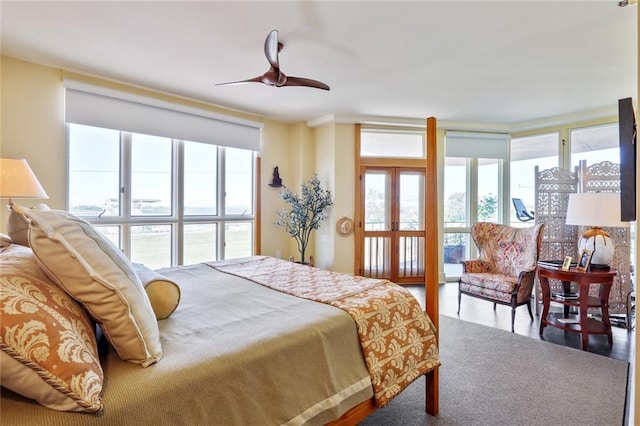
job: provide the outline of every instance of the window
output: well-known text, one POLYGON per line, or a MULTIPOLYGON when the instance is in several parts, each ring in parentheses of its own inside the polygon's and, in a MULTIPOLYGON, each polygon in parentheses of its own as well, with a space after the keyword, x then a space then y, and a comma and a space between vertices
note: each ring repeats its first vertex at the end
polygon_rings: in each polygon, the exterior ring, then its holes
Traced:
POLYGON ((130 211, 132 216, 172 216, 172 152, 173 144, 171 139, 134 133, 130 135, 131 141, 131 183, 130 187, 131 199, 130 211))
POLYGON ((218 183, 218 148, 214 145, 190 142, 184 142, 184 206, 183 211, 185 215, 194 216, 213 216, 217 215, 218 183))
POLYGON ((361 131, 361 136, 360 153, 361 157, 407 158, 425 158, 425 140, 424 131, 406 130, 397 130, 368 128, 361 131))
POLYGON ((609 161, 613 163, 620 163, 619 144, 619 128, 617 123, 572 129, 570 132, 571 150, 571 166, 573 170, 578 165, 581 160, 586 160, 587 166, 604 161, 609 161))
MULTIPOLYGON (((510 197, 522 199, 529 212, 535 209, 535 167, 537 166, 540 171, 556 167, 560 164, 560 132, 552 132, 543 134, 515 138, 511 139, 510 168, 510 197)), ((512 204, 510 208, 511 226, 531 226, 531 223, 522 222, 517 219, 515 213, 515 209, 512 204)))
POLYGON ((480 221, 501 222, 504 214, 503 178, 505 174, 509 137, 505 134, 447 131, 445 138, 444 198, 444 232, 443 236, 444 252, 444 270, 447 280, 453 280, 461 274, 462 268, 458 261, 473 257, 470 235, 471 224, 480 221))
POLYGON ((502 161, 494 158, 479 158, 477 162, 478 179, 477 194, 477 221, 499 222, 501 216, 500 199, 499 195, 502 191, 500 190, 501 182, 500 178, 501 174, 502 161))
POLYGON ((65 78, 65 116, 68 132, 68 210, 90 221, 134 261, 155 268, 249 255, 253 254, 255 152, 260 150, 262 124, 201 109, 65 78))
POLYGON ((120 132, 114 130, 78 125, 68 127, 68 135, 69 141, 73 141, 73 145, 69 151, 69 210, 73 213, 80 215, 120 216, 120 210, 120 159, 121 155, 120 146, 120 132))
POLYGON ((134 261, 155 268, 253 255, 254 205, 254 151, 114 130, 69 123, 68 128, 69 166, 69 210, 91 222, 134 261))
POLYGON ((444 179, 445 185, 444 208, 444 227, 469 227, 467 203, 468 205, 467 190, 469 169, 467 165, 468 160, 464 158, 452 157, 445 158, 444 179))

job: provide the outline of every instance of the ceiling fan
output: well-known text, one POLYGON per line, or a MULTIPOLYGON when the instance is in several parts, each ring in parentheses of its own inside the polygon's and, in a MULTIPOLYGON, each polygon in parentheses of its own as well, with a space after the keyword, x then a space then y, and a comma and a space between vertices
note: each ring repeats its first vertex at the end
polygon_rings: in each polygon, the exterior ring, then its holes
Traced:
POLYGON ((260 76, 245 80, 215 84, 218 85, 223 85, 238 84, 252 82, 262 83, 271 86, 279 87, 290 86, 301 86, 327 90, 331 88, 326 84, 316 80, 298 77, 288 76, 280 70, 278 57, 278 53, 282 50, 283 44, 278 41, 278 30, 272 30, 268 35, 265 41, 264 49, 265 55, 271 66, 269 70, 260 76))

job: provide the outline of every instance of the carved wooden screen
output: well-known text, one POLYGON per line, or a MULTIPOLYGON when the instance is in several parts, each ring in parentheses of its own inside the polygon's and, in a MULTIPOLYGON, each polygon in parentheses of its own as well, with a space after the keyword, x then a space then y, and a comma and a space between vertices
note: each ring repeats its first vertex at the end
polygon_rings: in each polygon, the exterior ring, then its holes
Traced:
MULTIPOLYGON (((617 314, 626 313, 627 297, 632 288, 630 268, 630 253, 631 237, 630 228, 608 227, 603 229, 611 236, 615 246, 614 258, 611 267, 619 271, 614 280, 609 299, 610 312, 617 314)), ((605 161, 588 166, 582 161, 578 169, 578 173, 581 186, 581 192, 620 192, 620 164, 605 161)), ((592 288, 593 295, 597 297, 597 288, 592 288)), ((579 232, 583 231, 581 226, 579 232)))
MULTIPOLYGON (((535 173, 536 196, 535 211, 536 223, 545 223, 545 228, 539 260, 562 260, 566 256, 577 257, 577 238, 583 231, 582 227, 566 225, 565 220, 569 194, 576 192, 620 192, 620 165, 606 161, 589 166, 583 160, 574 173, 558 167, 540 171, 536 166, 535 173)), ((629 228, 605 228, 615 243, 615 252, 612 267, 618 271, 609 297, 610 313, 615 314, 626 313, 627 297, 632 288, 630 269, 630 253, 631 237, 629 228)), ((540 312, 541 295, 539 285, 536 284, 536 313, 540 312)), ((560 281, 550 280, 551 291, 561 291, 562 287, 560 281)), ((591 290, 594 296, 598 296, 596 286, 591 290)))
MULTIPOLYGON (((578 179, 576 173, 557 167, 540 171, 537 165, 535 171, 535 186, 536 190, 535 209, 535 222, 545 224, 539 260, 563 260, 565 256, 577 257, 577 226, 567 225, 565 223, 569 194, 577 192, 578 188, 578 179)), ((539 313, 542 300, 541 291, 536 278, 536 313, 539 313)), ((562 291, 562 283, 557 280, 550 280, 551 291, 562 291)))

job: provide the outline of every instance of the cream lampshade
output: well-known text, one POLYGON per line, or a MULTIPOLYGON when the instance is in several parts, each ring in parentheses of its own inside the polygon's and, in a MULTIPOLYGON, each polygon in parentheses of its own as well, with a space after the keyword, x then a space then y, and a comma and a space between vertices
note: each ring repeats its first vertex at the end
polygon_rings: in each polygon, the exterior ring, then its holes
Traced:
POLYGON ((0 157, 0 197, 5 198, 9 198, 9 207, 12 203, 11 198, 49 198, 25 159, 5 157, 0 157))
POLYGON ((579 238, 578 245, 578 253, 585 249, 592 251, 591 265, 592 269, 608 270, 614 256, 615 249, 614 244, 608 233, 601 227, 628 227, 629 224, 620 220, 620 193, 590 192, 588 193, 575 193, 569 195, 567 214, 565 222, 570 225, 590 226, 579 238))

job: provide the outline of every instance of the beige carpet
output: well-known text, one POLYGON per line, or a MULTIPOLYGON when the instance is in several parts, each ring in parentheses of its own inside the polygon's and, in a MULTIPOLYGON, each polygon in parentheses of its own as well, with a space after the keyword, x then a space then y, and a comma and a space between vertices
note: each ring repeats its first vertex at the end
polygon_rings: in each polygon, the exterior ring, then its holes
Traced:
POLYGON ((419 379, 387 406, 363 421, 362 426, 461 425, 622 425, 624 421, 628 370, 629 364, 625 362, 445 316, 440 316, 440 349, 442 365, 440 369, 440 410, 437 418, 425 414, 424 378, 419 379))

